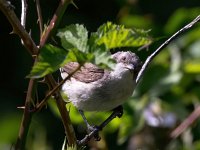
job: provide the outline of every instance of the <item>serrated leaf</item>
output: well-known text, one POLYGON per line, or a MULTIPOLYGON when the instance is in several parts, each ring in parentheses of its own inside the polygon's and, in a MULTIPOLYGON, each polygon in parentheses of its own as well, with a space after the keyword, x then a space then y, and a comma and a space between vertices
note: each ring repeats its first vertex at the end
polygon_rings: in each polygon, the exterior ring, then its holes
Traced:
POLYGON ((59 31, 58 35, 61 39, 61 43, 65 50, 55 47, 49 44, 45 46, 41 49, 39 54, 37 63, 33 67, 29 76, 27 77, 39 78, 44 76, 57 70, 65 64, 70 61, 75 61, 81 63, 87 62, 91 62, 104 68, 114 68, 114 62, 108 53, 110 49, 115 48, 125 47, 140 46, 151 43, 151 41, 147 34, 147 32, 143 31, 134 31, 130 29, 126 29, 124 26, 120 25, 113 24, 109 22, 101 26, 100 26, 97 32, 91 34, 89 41, 88 40, 88 32, 86 28, 82 25, 70 25, 59 31))
POLYGON ((147 31, 142 30, 138 30, 126 29, 123 25, 119 25, 113 24, 110 22, 107 23, 100 26, 96 33, 91 34, 91 41, 95 42, 93 43, 99 45, 104 44, 108 50, 109 49, 124 47, 137 47, 150 44, 152 41, 152 39, 148 36, 147 31))
POLYGON ((111 57, 111 53, 110 55, 107 51, 104 51, 100 48, 98 48, 93 52, 94 56, 94 64, 95 64, 101 67, 102 68, 106 68, 113 69, 116 63, 115 62, 111 57))
POLYGON ((94 57, 95 56, 91 53, 84 53, 75 49, 74 50, 70 50, 68 54, 67 59, 73 62, 76 62, 83 63, 87 61, 91 61, 94 57))
POLYGON ((61 38, 61 42, 64 49, 65 48, 67 50, 76 49, 82 52, 86 52, 88 51, 88 47, 87 43, 88 39, 88 33, 87 29, 82 25, 76 24, 75 25, 71 25, 67 26, 64 28, 60 30, 59 31, 57 35, 58 36, 61 38))
POLYGON ((34 65, 31 71, 30 75, 28 75, 28 77, 35 78, 40 78, 50 73, 52 73, 59 69, 61 67, 70 60, 67 59, 67 51, 64 50, 54 46, 50 44, 46 45, 40 49, 40 54, 39 54, 37 63, 34 65))

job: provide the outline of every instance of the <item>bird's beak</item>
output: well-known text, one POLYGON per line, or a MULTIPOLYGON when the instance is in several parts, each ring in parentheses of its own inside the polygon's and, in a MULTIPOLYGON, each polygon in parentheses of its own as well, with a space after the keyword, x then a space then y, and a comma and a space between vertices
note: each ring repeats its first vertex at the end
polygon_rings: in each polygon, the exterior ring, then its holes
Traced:
POLYGON ((129 64, 125 66, 127 67, 126 68, 130 70, 131 73, 135 72, 134 71, 134 65, 133 64, 129 64))

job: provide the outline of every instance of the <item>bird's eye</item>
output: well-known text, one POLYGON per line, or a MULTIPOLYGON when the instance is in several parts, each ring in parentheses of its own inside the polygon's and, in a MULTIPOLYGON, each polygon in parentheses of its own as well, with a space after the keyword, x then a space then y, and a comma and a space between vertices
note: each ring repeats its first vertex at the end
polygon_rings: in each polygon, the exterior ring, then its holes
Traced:
POLYGON ((121 59, 122 61, 126 61, 126 57, 124 55, 121 59))

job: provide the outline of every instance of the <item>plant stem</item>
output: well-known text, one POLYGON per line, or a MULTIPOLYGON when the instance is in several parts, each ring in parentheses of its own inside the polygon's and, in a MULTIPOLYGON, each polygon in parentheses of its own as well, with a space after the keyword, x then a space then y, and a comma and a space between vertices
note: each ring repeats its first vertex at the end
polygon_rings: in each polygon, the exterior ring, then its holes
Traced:
MULTIPOLYGON (((55 97, 57 106, 61 115, 62 120, 65 130, 66 135, 68 142, 67 144, 70 146, 74 146, 78 143, 77 142, 74 130, 72 125, 71 122, 68 111, 67 111, 65 102, 64 101, 61 96, 60 92, 56 92, 54 95, 55 97)), ((52 75, 47 75, 46 78, 52 89, 55 87, 57 87, 57 84, 53 78, 52 75)))
POLYGON ((183 122, 170 133, 170 137, 172 138, 176 138, 180 135, 191 125, 200 117, 200 106, 196 106, 198 107, 196 108, 195 109, 183 122))
MULTIPOLYGON (((1 10, 7 18, 13 28, 13 33, 15 33, 23 40, 23 44, 28 52, 33 56, 37 55, 39 51, 38 47, 36 46, 34 42, 21 24, 14 11, 13 10, 12 5, 5 0, 0 0, 0 8, 1 10)), ((34 79, 30 79, 27 96, 26 97, 25 107, 18 138, 15 148, 15 149, 20 150, 25 148, 26 137, 28 132, 33 113, 30 111, 32 99, 32 95, 35 95, 34 89, 34 85, 36 84, 34 79)), ((65 106, 65 103, 62 98, 59 92, 60 91, 56 91, 55 96, 58 108, 61 114, 62 119, 68 141, 68 145, 71 146, 76 145, 76 139, 74 131, 72 126, 71 123, 68 112, 65 106)), ((44 46, 44 45, 48 39, 53 30, 58 24, 64 13, 66 9, 68 4, 71 3, 71 0, 60 0, 60 3, 56 11, 56 12, 51 20, 50 24, 47 29, 47 31, 42 35, 41 40, 40 47, 44 46)), ((52 88, 53 89, 57 84, 51 75, 48 75, 49 80, 48 81, 52 88)))
POLYGON ((52 34, 54 32, 54 28, 55 30, 60 22, 61 18, 62 18, 65 11, 67 7, 71 2, 73 0, 61 0, 57 9, 51 20, 49 25, 48 25, 47 29, 43 35, 40 40, 40 47, 43 47, 47 40, 51 33, 52 34))
POLYGON ((40 32, 40 38, 41 40, 43 29, 43 21, 41 9, 40 2, 39 0, 36 0, 36 6, 37 10, 38 20, 40 32))
POLYGON ((15 150, 21 150, 25 149, 26 138, 28 133, 29 128, 31 121, 32 117, 32 113, 30 111, 30 107, 31 109, 32 102, 35 98, 35 91, 37 82, 36 79, 30 79, 27 93, 26 98, 24 111, 23 115, 22 120, 19 131, 19 135, 15 146, 15 150))
POLYGON ((181 34, 187 31, 193 27, 194 25, 200 21, 200 15, 198 16, 192 21, 188 24, 179 30, 175 33, 169 38, 161 45, 149 56, 147 58, 140 71, 138 74, 137 78, 136 79, 136 83, 138 83, 142 77, 144 73, 144 72, 155 56, 157 56, 165 47, 169 45, 171 41, 172 41, 176 38, 181 34))
MULTIPOLYGON (((36 106, 34 110, 33 109, 34 113, 36 111, 42 110, 40 109, 45 105, 47 100, 58 91, 63 84, 68 80, 69 80, 74 73, 80 69, 81 65, 80 64, 77 68, 76 67, 72 73, 71 73, 64 79, 58 84, 56 84, 50 85, 52 89, 48 93, 42 101, 37 105, 36 106), (54 87, 52 86, 55 85, 54 87)), ((47 78, 49 76, 46 76, 46 80, 47 78)), ((47 81, 49 84, 48 80, 47 81)))
POLYGON ((12 25, 13 29, 13 31, 11 32, 18 34, 18 35, 23 41, 25 47, 28 52, 33 56, 35 56, 37 54, 38 50, 37 46, 35 44, 32 39, 21 24, 15 13, 8 2, 5 0, 0 0, 0 8, 1 10, 7 18, 11 25, 12 25))

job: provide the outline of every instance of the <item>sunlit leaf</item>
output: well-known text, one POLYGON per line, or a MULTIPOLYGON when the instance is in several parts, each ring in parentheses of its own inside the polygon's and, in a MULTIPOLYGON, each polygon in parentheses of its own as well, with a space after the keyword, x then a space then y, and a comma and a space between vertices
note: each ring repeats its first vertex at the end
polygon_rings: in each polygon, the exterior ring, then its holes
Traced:
POLYGON ((99 27, 96 33, 91 33, 91 36, 88 42, 88 32, 84 26, 76 24, 67 26, 63 29, 61 29, 57 35, 61 38, 61 44, 65 50, 59 48, 49 44, 41 48, 37 63, 33 67, 29 76, 27 77, 39 78, 44 76, 57 70, 65 64, 70 61, 82 63, 91 62, 101 67, 106 68, 113 68, 115 63, 111 58, 111 54, 109 54, 109 50, 113 48, 140 46, 146 45, 152 42, 148 35, 146 31, 126 29, 124 26, 120 25, 113 24, 109 22, 99 27))
POLYGON ((97 65, 103 68, 109 68, 113 69, 115 65, 115 61, 111 58, 111 53, 110 55, 107 51, 103 51, 101 48, 97 48, 93 53, 94 54, 94 58, 93 62, 97 65))
POLYGON ((76 62, 83 63, 87 61, 91 61, 94 57, 95 56, 91 53, 86 53, 79 51, 75 49, 71 50, 70 50, 67 56, 67 59, 72 62, 76 62))
POLYGON ((87 29, 82 25, 76 24, 75 25, 71 25, 67 26, 63 29, 59 30, 58 34, 56 35, 59 36, 61 38, 61 42, 63 47, 67 50, 74 49, 74 48, 82 52, 86 52, 88 51, 88 47, 87 43, 88 39, 88 33, 87 29))
POLYGON ((137 47, 150 44, 152 41, 152 39, 148 36, 147 31, 141 30, 134 30, 125 28, 123 25, 119 25, 113 24, 111 22, 107 22, 109 23, 104 24, 98 28, 97 32, 96 32, 91 35, 91 38, 95 41, 97 45, 105 44, 108 50, 109 49, 124 47, 137 47))
POLYGON ((54 46, 50 44, 47 44, 49 45, 45 45, 40 51, 40 54, 39 54, 37 63, 34 65, 31 71, 30 75, 28 75, 28 77, 35 78, 39 78, 44 76, 50 73, 52 73, 57 70, 62 66, 68 61, 70 60, 66 59, 67 55, 67 51, 64 50, 54 46))

